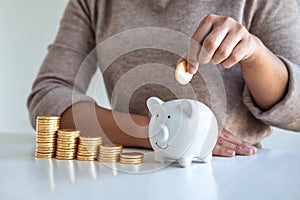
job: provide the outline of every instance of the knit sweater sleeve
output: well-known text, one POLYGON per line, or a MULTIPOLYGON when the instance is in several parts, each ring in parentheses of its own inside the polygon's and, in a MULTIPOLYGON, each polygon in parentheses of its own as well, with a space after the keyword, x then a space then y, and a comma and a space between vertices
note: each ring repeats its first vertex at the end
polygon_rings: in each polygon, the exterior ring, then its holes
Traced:
POLYGON ((263 2, 259 1, 259 3, 253 18, 250 31, 253 34, 259 37, 262 41, 273 53, 279 57, 288 69, 289 79, 287 92, 284 98, 271 108, 265 111, 259 108, 255 103, 246 85, 245 87, 243 95, 243 102, 253 114, 257 118, 264 122, 264 123, 282 128, 296 131, 300 131, 300 55, 299 51, 300 41, 300 19, 297 1, 293 0, 287 0, 283 1, 277 0, 266 0, 263 2))
POLYGON ((87 56, 95 46, 93 28, 91 25, 90 11, 86 0, 70 0, 64 12, 63 18, 61 20, 60 27, 55 40, 54 43, 49 46, 47 55, 43 62, 36 78, 33 84, 32 91, 27 100, 27 105, 29 112, 32 126, 35 127, 35 120, 37 115, 44 115, 59 116, 69 107, 77 102, 86 101, 94 102, 93 99, 85 95, 87 89, 90 81, 96 69, 96 62, 91 60, 87 61, 86 58, 87 56), (78 72, 82 71, 86 74, 82 77, 78 72), (82 63, 90 63, 84 65, 82 63))

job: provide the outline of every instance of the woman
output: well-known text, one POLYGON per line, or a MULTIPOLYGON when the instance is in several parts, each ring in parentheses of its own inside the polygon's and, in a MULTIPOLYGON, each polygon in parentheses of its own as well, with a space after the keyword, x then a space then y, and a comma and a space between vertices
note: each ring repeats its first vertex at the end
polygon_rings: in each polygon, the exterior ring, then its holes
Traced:
MULTIPOLYGON (((128 30, 144 27, 160 27, 183 33, 191 37, 191 41, 185 58, 189 61, 188 69, 190 73, 195 74, 190 84, 196 93, 197 99, 212 107, 209 93, 213 92, 206 85, 199 66, 210 62, 216 65, 223 82, 226 96, 225 119, 217 118, 223 128, 220 132, 218 141, 213 151, 214 155, 224 156, 245 155, 251 155, 256 153, 256 149, 253 145, 257 143, 270 133, 270 125, 300 131, 300 100, 300 59, 298 51, 300 44, 300 21, 297 1, 291 0, 284 1, 276 0, 234 1, 192 1, 158 0, 150 1, 71 0, 66 9, 55 42, 49 47, 49 51, 34 83, 32 91, 28 99, 28 105, 31 121, 34 127, 36 115, 61 115, 61 128, 77 128, 85 134, 96 133, 106 137, 112 142, 130 146, 152 148, 147 137, 148 112, 145 105, 145 100, 150 96, 157 96, 165 100, 177 98, 168 88, 155 84, 149 84, 141 85, 129 98, 129 105, 123 103, 127 92, 132 90, 130 82, 124 82, 120 91, 116 96, 113 92, 124 74, 140 64, 160 62, 165 65, 175 67, 180 57, 172 53, 157 49, 145 48, 126 53, 111 63, 107 69, 101 66, 102 54, 97 51, 97 58, 102 69, 108 95, 112 100, 112 108, 116 113, 95 104, 94 100, 84 94, 88 86, 89 81, 96 68, 96 64, 84 69, 84 76, 77 75, 82 63, 87 56, 96 46, 110 37, 128 30), (131 118, 136 124, 130 123, 131 118), (129 111, 130 115, 125 112, 129 111)), ((224 106, 216 104, 214 111, 217 116, 224 106)), ((140 72, 135 77, 146 78, 149 74, 140 72)), ((152 76, 159 76, 159 72, 153 72, 152 76)))

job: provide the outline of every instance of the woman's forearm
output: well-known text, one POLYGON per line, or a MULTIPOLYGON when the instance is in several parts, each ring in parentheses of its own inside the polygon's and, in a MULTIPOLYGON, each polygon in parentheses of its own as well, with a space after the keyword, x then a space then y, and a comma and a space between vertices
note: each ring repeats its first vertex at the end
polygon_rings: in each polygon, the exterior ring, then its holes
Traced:
POLYGON ((62 114, 61 119, 61 128, 75 128, 81 131, 81 135, 90 136, 101 136, 105 142, 111 142, 117 144, 121 144, 128 147, 136 147, 151 148, 148 136, 147 126, 149 122, 149 117, 140 115, 117 112, 112 111, 98 106, 92 103, 88 102, 79 102, 70 107, 62 114))
POLYGON ((257 38, 253 36, 254 43, 257 45, 257 50, 252 56, 247 59, 240 62, 242 73, 248 88, 257 105, 264 110, 266 110, 270 108, 282 99, 285 95, 287 90, 288 82, 288 71, 286 67, 282 61, 276 56, 257 38))

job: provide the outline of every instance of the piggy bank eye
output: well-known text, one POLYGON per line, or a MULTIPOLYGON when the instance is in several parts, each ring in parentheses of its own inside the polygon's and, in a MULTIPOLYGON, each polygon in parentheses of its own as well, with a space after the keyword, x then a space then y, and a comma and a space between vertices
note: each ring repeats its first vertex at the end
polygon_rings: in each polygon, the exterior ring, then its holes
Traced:
POLYGON ((172 116, 168 115, 168 119, 172 118, 170 117, 172 116))
POLYGON ((159 116, 157 113, 156 117, 158 118, 159 116))

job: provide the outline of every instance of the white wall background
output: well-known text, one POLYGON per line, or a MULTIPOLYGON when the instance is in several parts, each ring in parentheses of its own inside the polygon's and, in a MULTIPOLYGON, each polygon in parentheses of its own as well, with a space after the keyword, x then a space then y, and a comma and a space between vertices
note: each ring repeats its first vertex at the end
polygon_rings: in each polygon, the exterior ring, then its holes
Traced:
MULTIPOLYGON (((24 1, 18 0, 0 0, 0 77, 0 89, 1 93, 0 104, 0 133, 35 133, 29 123, 26 105, 26 100, 31 88, 32 83, 45 56, 47 51, 47 46, 54 40, 64 8, 68 0, 28 0, 24 1)), ((265 148, 282 148, 297 149, 300 144, 300 132, 298 134, 278 129, 274 129, 272 136, 264 140, 263 144, 265 148)), ((96 84, 99 76, 99 71, 93 79, 88 93, 92 94, 95 89, 105 92, 104 88, 102 84, 96 84)), ((97 102, 106 107, 110 107, 107 98, 97 98, 97 102)))

